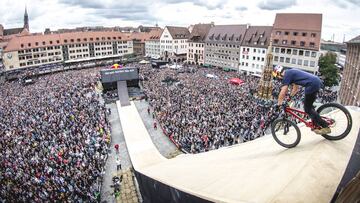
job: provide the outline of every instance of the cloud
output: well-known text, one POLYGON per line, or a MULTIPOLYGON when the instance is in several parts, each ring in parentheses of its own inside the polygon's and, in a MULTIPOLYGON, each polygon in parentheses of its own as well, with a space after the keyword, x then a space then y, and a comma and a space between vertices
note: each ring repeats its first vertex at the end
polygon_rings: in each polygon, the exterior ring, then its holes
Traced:
POLYGON ((291 7, 296 5, 297 4, 296 0, 264 0, 258 4, 258 6, 260 9, 267 10, 279 10, 291 7))
POLYGON ((340 8, 344 8, 344 9, 355 6, 356 7, 360 7, 360 0, 330 0, 330 2, 331 2, 340 7, 340 8))
POLYGON ((248 10, 248 8, 244 6, 239 6, 234 8, 238 11, 244 11, 248 10))
POLYGON ((121 7, 113 9, 97 9, 89 14, 96 16, 99 16, 108 19, 120 19, 126 21, 135 21, 141 23, 150 24, 154 24, 157 20, 158 19, 149 12, 147 7, 143 6, 131 6, 133 7, 121 8, 121 7))
POLYGON ((357 6, 360 6, 360 0, 344 0, 351 3, 357 6))

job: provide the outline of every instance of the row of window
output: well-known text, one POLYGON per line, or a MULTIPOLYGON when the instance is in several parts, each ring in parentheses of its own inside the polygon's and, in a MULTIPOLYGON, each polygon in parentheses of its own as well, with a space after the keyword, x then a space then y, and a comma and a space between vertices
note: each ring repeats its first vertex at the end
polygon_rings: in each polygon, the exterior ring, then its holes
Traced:
MULTIPOLYGON (((106 37, 101 37, 101 40, 114 40, 119 39, 119 40, 123 39, 119 36, 120 37, 110 37, 104 38, 106 37)), ((49 40, 48 43, 49 44, 51 45, 57 43, 55 44, 60 44, 60 40, 49 40)), ((71 40, 65 39, 64 38, 63 43, 73 42, 71 43, 75 42, 75 39, 69 39, 71 40)), ((34 42, 35 46, 39 46, 40 44, 40 42, 34 42)), ((47 43, 46 41, 42 41, 41 45, 46 45, 47 43)), ((81 38, 77 38, 76 41, 77 42, 81 42, 81 38)), ((31 47, 32 45, 32 43, 27 43, 28 47, 31 47)), ((95 37, 96 41, 99 41, 100 39, 99 37, 95 37)), ((88 41, 88 38, 83 38, 83 41, 88 41)), ((94 41, 94 38, 89 38, 89 41, 94 41)), ((21 48, 22 48, 26 45, 24 44, 20 44, 21 48)))
POLYGON ((45 53, 35 54, 32 56, 33 55, 19 56, 19 60, 21 61, 26 59, 26 60, 35 58, 44 57, 57 55, 61 55, 61 52, 52 52, 48 53, 45 53))
MULTIPOLYGON (((252 59, 253 61, 257 60, 255 61, 260 61, 264 62, 264 59, 266 58, 262 57, 257 57, 253 56, 252 59)), ((242 59, 247 59, 248 60, 249 59, 249 55, 242 55, 242 59)))
MULTIPOLYGON (((260 53, 265 54, 266 53, 265 49, 261 49, 253 48, 252 51, 253 49, 253 53, 260 53)), ((250 48, 247 48, 243 47, 243 50, 242 50, 244 54, 250 53, 250 48)))
POLYGON ((297 65, 306 66, 315 67, 315 61, 299 59, 292 58, 291 60, 289 57, 282 57, 274 56, 274 61, 277 62, 292 64, 296 65, 297 63, 297 65))
POLYGON ((97 51, 102 50, 111 50, 114 48, 110 47, 100 47, 102 48, 98 47, 94 49, 97 51))
POLYGON ((316 58, 317 54, 316 52, 305 51, 303 50, 294 49, 278 48, 273 48, 273 50, 275 53, 279 53, 292 55, 296 55, 310 57, 310 56, 314 58, 316 58))
MULTIPOLYGON (((220 50, 213 50, 214 52, 221 53, 226 53, 231 54, 232 52, 231 51, 219 49, 220 50)), ((239 52, 236 52, 237 55, 239 55, 239 52)), ((210 49, 209 51, 211 51, 210 49)), ((235 55, 235 52, 234 53, 235 55)))
POLYGON ((229 63, 219 60, 221 61, 215 60, 210 60, 205 62, 216 66, 221 66, 232 67, 236 67, 236 64, 238 63, 229 63))
MULTIPOLYGON (((298 41, 292 40, 291 39, 290 45, 292 46, 296 46, 298 45, 297 42, 298 41)), ((306 46, 306 42, 304 41, 300 41, 299 45, 302 47, 306 46)), ((281 45, 288 45, 288 40, 282 40, 281 45)), ((314 42, 310 42, 309 45, 309 47, 313 48, 315 47, 315 43, 314 42)), ((272 42, 276 45, 279 44, 279 39, 274 39, 274 42, 272 42)))
POLYGON ((161 40, 161 43, 185 43, 188 41, 186 40, 161 40))
MULTIPOLYGON (((193 54, 188 54, 188 56, 190 59, 194 58, 195 55, 193 54)), ((198 55, 198 59, 203 59, 203 56, 202 55, 198 55)))
MULTIPOLYGON (((300 36, 301 33, 301 36, 305 37, 308 36, 308 33, 306 32, 302 32, 300 33, 296 31, 292 32, 292 35, 295 36, 300 36)), ((283 31, 285 32, 280 31, 276 31, 276 35, 282 35, 282 34, 287 36, 291 34, 290 33, 289 31, 283 31)), ((311 33, 310 35, 313 39, 314 38, 316 37, 316 33, 311 33)))
MULTIPOLYGON (((195 54, 196 53, 203 54, 204 51, 202 50, 195 50, 195 54)), ((189 53, 194 53, 194 51, 192 48, 191 50, 190 48, 189 53)))
MULTIPOLYGON (((257 69, 261 69, 262 70, 264 66, 265 65, 261 65, 252 63, 251 66, 253 68, 257 69)), ((241 66, 245 67, 249 67, 249 63, 247 62, 243 62, 242 61, 241 66)))
POLYGON ((199 44, 199 43, 189 43, 189 47, 200 47, 204 47, 204 44, 202 43, 199 44), (193 45, 195 44, 195 46, 193 45))
POLYGON ((215 47, 221 47, 236 48, 240 48, 240 46, 239 45, 225 44, 211 43, 206 43, 206 46, 215 47))
POLYGON ((57 61, 61 61, 62 59, 59 57, 56 58, 44 59, 41 60, 29 61, 25 63, 25 62, 20 63, 20 67, 22 67, 32 65, 36 65, 41 63, 45 63, 57 61))
POLYGON ((235 60, 237 61, 240 59, 238 58, 225 56, 221 56, 219 55, 216 57, 215 55, 207 54, 206 55, 207 57, 218 58, 231 60, 235 60))
POLYGON ((79 55, 74 56, 76 55, 72 56, 70 56, 70 59, 76 59, 89 57, 89 54, 82 54, 84 55, 79 54, 79 55))
MULTIPOLYGON (((86 43, 84 44, 79 44, 73 45, 75 44, 70 44, 69 47, 75 47, 88 46, 88 44, 86 43)), ((94 44, 97 45, 103 45, 107 44, 110 45, 113 43, 111 42, 102 42, 100 43, 98 42, 94 44)), ((117 41, 118 44, 125 44, 128 42, 126 41, 117 41)), ((31 47, 32 45, 32 43, 27 43, 28 47, 31 47)), ((54 44, 53 41, 49 41, 50 46, 51 45, 54 44)), ((35 46, 39 46, 39 42, 35 42, 35 46)), ((25 44, 21 44, 20 47, 23 48, 25 47, 25 44)), ((58 40, 56 40, 56 44, 60 44, 60 41, 58 40)), ((42 45, 46 45, 46 42, 44 41, 43 40, 42 45)), ((65 38, 64 43, 66 43, 69 41, 67 40, 65 38)), ((46 49, 44 48, 34 48, 37 49, 46 49)), ((84 41, 87 41, 87 38, 84 38, 84 41)), ((54 47, 60 48, 60 46, 56 46, 54 47)), ((92 39, 89 41, 93 41, 93 38, 89 38, 92 39)), ((80 39, 78 39, 77 42, 80 42, 80 39)), ((74 42, 73 38, 71 41, 72 42, 74 42)), ((99 38, 95 38, 98 40, 99 40, 99 38)), ((105 40, 105 38, 103 37, 104 39, 102 40, 105 40)), ((118 38, 121 39, 121 37, 118 38)), ((110 38, 109 40, 111 40, 110 38)))
POLYGON ((23 54, 35 52, 40 52, 48 50, 60 49, 60 46, 48 46, 50 47, 46 47, 38 48, 30 49, 22 50, 18 51, 18 54, 23 54))

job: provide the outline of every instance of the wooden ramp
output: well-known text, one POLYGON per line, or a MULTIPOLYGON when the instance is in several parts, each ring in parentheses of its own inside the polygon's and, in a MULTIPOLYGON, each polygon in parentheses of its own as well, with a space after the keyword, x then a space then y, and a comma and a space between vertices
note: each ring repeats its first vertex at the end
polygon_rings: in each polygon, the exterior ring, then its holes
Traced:
POLYGON ((159 153, 152 142, 150 137, 133 102, 128 106, 123 107, 117 102, 121 123, 131 160, 136 171, 160 182, 182 191, 207 200, 217 202, 285 202, 300 202, 329 203, 343 175, 352 152, 358 133, 359 127, 360 113, 350 109, 353 120, 353 127, 350 133, 345 139, 333 142, 313 133, 307 128, 301 127, 302 138, 300 143, 296 148, 286 149, 278 145, 269 134, 256 140, 226 148, 194 155, 182 155, 168 160, 159 153))

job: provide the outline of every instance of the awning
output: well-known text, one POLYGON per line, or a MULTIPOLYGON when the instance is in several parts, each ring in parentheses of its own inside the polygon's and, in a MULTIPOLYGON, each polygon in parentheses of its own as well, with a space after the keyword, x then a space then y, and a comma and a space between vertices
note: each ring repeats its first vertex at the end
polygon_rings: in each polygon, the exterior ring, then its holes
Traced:
POLYGON ((229 81, 230 83, 236 85, 240 85, 244 83, 244 81, 238 78, 231 78, 229 81))
POLYGON ((205 64, 202 66, 207 67, 211 67, 211 65, 209 64, 205 64))
POLYGON ((222 69, 225 71, 228 72, 232 69, 226 67, 222 69))

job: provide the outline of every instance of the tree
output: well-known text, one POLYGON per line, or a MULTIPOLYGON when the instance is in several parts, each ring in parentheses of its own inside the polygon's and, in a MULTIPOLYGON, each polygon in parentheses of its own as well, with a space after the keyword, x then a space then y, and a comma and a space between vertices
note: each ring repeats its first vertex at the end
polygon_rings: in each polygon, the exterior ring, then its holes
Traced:
POLYGON ((336 54, 331 52, 328 52, 324 55, 320 56, 319 61, 319 71, 324 81, 324 85, 329 87, 338 85, 339 83, 339 71, 335 64, 337 55, 336 54))

